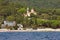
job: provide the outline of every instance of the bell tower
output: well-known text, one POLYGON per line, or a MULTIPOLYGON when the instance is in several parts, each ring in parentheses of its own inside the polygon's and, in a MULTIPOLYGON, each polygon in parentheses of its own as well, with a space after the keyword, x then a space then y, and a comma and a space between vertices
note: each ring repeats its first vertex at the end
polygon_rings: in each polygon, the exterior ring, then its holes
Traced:
POLYGON ((27 16, 30 16, 29 8, 27 8, 27 16))
POLYGON ((27 8, 27 13, 29 13, 29 8, 27 8))

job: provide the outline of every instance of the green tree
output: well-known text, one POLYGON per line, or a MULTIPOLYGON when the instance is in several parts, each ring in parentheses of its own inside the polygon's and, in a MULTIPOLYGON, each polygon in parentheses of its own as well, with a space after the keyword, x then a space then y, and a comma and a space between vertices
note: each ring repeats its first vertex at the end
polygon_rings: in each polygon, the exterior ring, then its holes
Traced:
POLYGON ((9 21, 14 21, 15 19, 15 17, 13 16, 8 16, 6 19, 9 21))
POLYGON ((45 19, 49 19, 51 17, 47 14, 41 14, 40 18, 45 19))
POLYGON ((24 14, 26 13, 26 9, 25 8, 21 8, 18 10, 17 11, 21 18, 22 22, 23 25, 24 23, 24 14))
POLYGON ((32 13, 30 14, 30 24, 33 25, 32 27, 34 26, 36 28, 36 25, 37 25, 37 15, 34 15, 34 13, 32 13), (34 25, 35 25, 35 26, 34 25))
POLYGON ((60 20, 60 16, 57 16, 57 20, 60 20))

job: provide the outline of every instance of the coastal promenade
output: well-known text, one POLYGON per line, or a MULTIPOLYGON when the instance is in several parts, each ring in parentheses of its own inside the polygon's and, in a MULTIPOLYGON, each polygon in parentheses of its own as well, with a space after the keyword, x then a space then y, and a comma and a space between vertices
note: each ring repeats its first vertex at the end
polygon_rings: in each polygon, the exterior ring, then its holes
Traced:
POLYGON ((31 29, 30 31, 30 29, 22 30, 12 30, 4 29, 0 29, 0 32, 51 32, 55 31, 60 32, 60 29, 54 29, 47 28, 43 29, 39 29, 35 30, 31 29))

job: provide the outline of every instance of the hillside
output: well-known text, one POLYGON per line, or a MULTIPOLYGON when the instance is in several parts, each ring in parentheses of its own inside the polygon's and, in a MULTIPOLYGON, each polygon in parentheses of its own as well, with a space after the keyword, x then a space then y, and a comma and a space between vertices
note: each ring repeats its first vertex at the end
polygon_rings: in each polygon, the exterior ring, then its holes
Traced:
POLYGON ((25 5, 30 7, 34 7, 43 8, 60 8, 60 0, 11 0, 9 1, 20 3, 21 5, 25 5))
MULTIPOLYGON (((58 28, 60 28, 60 0, 0 0, 0 29, 2 24, 3 24, 4 20, 9 21, 10 22, 11 20, 11 22, 16 21, 17 24, 21 24, 25 27, 24 28, 26 27, 27 28, 34 28, 32 29, 41 28, 55 28, 53 29, 58 28), (34 10, 35 12, 32 13, 28 13, 31 15, 29 16, 25 14, 27 14, 26 10, 27 12, 26 8, 27 9, 28 6, 30 9, 34 8, 34 10), (38 15, 34 15, 34 13, 36 12, 37 14, 38 15)), ((13 29, 17 30, 18 28, 18 26, 16 25, 12 27, 7 25, 9 25, 8 23, 6 26, 7 29, 13 29)), ((29 9, 29 11, 30 11, 30 10, 29 9)))

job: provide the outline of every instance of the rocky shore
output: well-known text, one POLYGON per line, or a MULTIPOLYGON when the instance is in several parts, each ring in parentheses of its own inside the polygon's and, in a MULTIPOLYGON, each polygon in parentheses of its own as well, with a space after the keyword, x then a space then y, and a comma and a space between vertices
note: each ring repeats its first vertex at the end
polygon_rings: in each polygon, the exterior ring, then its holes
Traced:
POLYGON ((53 31, 51 32, 55 31, 60 32, 60 29, 54 29, 47 28, 43 29, 39 29, 35 30, 31 29, 33 30, 28 29, 24 30, 12 30, 4 29, 0 29, 0 32, 49 32, 53 31))

